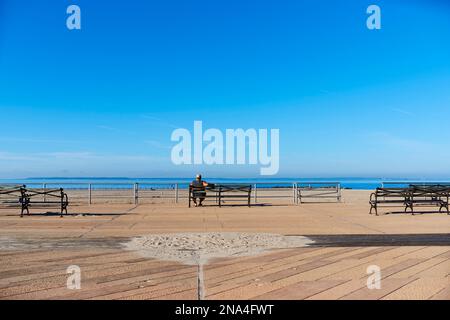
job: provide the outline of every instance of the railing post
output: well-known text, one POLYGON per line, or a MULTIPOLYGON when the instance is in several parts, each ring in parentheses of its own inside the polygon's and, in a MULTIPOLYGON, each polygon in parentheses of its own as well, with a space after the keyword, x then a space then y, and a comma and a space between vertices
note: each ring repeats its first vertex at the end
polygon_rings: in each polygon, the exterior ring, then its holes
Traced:
POLYGON ((90 182, 88 185, 88 204, 91 205, 92 203, 92 185, 90 182))
POLYGON ((342 198, 341 191, 341 185, 339 182, 337 186, 338 190, 338 200, 340 203, 342 198))
POLYGON ((175 186, 175 203, 178 203, 179 194, 178 183, 176 183, 175 186))
POLYGON ((296 183, 293 183, 292 187, 293 191, 293 203, 296 204, 296 183))
POLYGON ((43 183, 42 188, 44 193, 43 194, 43 200, 45 203, 46 199, 46 193, 45 195, 46 187, 46 183, 43 183))
POLYGON ((257 201, 257 185, 255 182, 254 187, 254 202, 256 205, 257 201))
POLYGON ((138 201, 139 194, 138 190, 139 186, 138 188, 138 183, 135 183, 134 186, 134 199, 135 205, 137 205, 139 200, 138 201))
MULTIPOLYGON (((302 204, 302 193, 301 193, 302 191, 302 187, 298 187, 298 186, 297 184, 296 200, 297 204, 302 204)), ((306 188, 310 189, 310 185, 309 183, 307 188, 305 183, 305 187, 303 189, 308 189, 306 188)))

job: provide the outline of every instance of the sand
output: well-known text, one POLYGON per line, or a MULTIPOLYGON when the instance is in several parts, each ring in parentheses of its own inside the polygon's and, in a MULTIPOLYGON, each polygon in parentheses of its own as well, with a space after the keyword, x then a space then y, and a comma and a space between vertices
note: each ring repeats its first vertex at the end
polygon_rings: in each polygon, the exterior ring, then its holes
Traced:
POLYGON ((197 275, 197 289, 198 299, 201 300, 205 298, 205 290, 203 266, 209 262, 213 258, 238 257, 260 254, 268 250, 305 247, 314 242, 305 237, 299 236, 285 236, 276 234, 262 233, 228 233, 187 233, 165 234, 148 235, 134 238, 131 241, 124 243, 125 248, 136 252, 143 257, 152 258, 165 261, 176 261, 185 264, 198 266, 197 275))
POLYGON ((214 258, 247 256, 259 254, 267 250, 304 247, 314 243, 306 237, 300 236, 285 236, 276 234, 262 233, 232 233, 222 232, 220 233, 187 233, 165 234, 148 235, 134 238, 130 241, 124 244, 127 249, 135 251, 143 257, 155 258, 161 260, 176 261, 190 265, 203 264, 214 258))

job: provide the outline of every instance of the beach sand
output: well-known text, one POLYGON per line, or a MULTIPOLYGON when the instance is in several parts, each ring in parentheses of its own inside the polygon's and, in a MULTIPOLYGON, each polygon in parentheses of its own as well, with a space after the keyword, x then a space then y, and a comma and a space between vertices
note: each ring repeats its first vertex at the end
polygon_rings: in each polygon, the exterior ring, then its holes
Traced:
POLYGON ((440 213, 369 215, 369 191, 343 190, 343 202, 292 204, 292 198, 279 199, 259 198, 256 206, 225 206, 221 208, 211 205, 198 208, 188 208, 186 199, 174 204, 173 199, 155 198, 143 199, 138 205, 132 204, 128 192, 120 197, 105 197, 87 206, 83 193, 69 208, 69 215, 61 218, 56 214, 43 214, 44 209, 33 209, 30 215, 20 219, 18 208, 0 209, 0 299, 261 299, 450 299, 450 216, 440 213), (81 290, 67 289, 67 269, 72 264, 81 268, 81 290), (374 265, 381 267, 381 289, 367 289, 367 268, 374 265), (208 234, 215 241, 204 248, 207 258, 200 263, 188 257, 198 257, 193 251, 199 238, 209 242, 208 234), (175 242, 185 253, 144 250, 155 247, 155 239, 166 241, 165 245, 175 242), (276 239, 289 239, 294 236, 305 241, 300 245, 280 246, 276 239), (220 242, 224 239, 242 239, 234 244, 234 249, 220 248, 220 242), (261 248, 254 244, 255 239, 263 242, 261 248), (175 253, 174 260, 167 256, 175 253))

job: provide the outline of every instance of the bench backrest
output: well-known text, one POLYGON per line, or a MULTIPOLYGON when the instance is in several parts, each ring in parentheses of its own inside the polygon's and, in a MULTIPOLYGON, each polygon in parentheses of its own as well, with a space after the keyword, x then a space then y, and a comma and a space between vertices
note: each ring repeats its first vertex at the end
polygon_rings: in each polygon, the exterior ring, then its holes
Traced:
POLYGON ((24 186, 0 186, 0 194, 4 195, 7 194, 16 193, 20 193, 24 186))
POLYGON ((412 196, 417 197, 448 197, 450 194, 450 186, 446 185, 411 185, 412 192, 412 196))
POLYGON ((215 184, 210 190, 218 192, 243 192, 250 193, 252 189, 252 185, 250 184, 219 184, 221 185, 215 184))
MULTIPOLYGON (((69 201, 67 193, 65 193, 63 188, 55 189, 27 189, 23 188, 22 191, 20 202, 25 203, 29 203, 34 202, 33 198, 39 197, 44 197, 44 202, 53 202, 47 200, 47 197, 58 201, 59 202, 68 204, 69 201)), ((39 200, 35 200, 39 202, 41 201, 39 200)))
POLYGON ((377 188, 375 192, 375 195, 378 197, 406 197, 410 195, 411 189, 409 188, 377 188))
POLYGON ((225 192, 241 192, 250 193, 252 189, 252 185, 250 184, 210 184, 209 186, 205 187, 201 187, 190 185, 189 187, 189 191, 192 192, 207 191, 224 193, 225 192))
POLYGON ((446 197, 450 196, 450 186, 440 185, 411 185, 406 188, 377 188, 375 194, 378 197, 446 197))

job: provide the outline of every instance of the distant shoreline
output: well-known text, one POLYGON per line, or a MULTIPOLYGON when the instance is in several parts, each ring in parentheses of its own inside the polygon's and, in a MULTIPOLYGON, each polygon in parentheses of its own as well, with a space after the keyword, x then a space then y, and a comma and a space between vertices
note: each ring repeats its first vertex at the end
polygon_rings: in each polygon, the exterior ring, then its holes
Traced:
MULTIPOLYGON (((81 189, 86 189, 90 184, 93 189, 115 189, 120 190, 133 188, 134 184, 138 184, 140 189, 175 189, 173 188, 185 189, 193 178, 90 178, 86 177, 80 178, 60 178, 55 177, 51 178, 6 179, 0 179, 0 184, 7 184, 26 185, 30 187, 40 188, 44 186, 48 188, 81 189)), ((338 178, 218 178, 208 177, 204 180, 214 183, 241 183, 256 184, 258 188, 292 188, 293 184, 297 183, 301 185, 306 185, 310 184, 318 186, 325 186, 332 183, 340 183, 342 189, 363 190, 372 190, 383 185, 385 183, 392 187, 397 186, 401 187, 413 183, 450 183, 450 179, 401 179, 361 178, 344 177, 338 178)))

